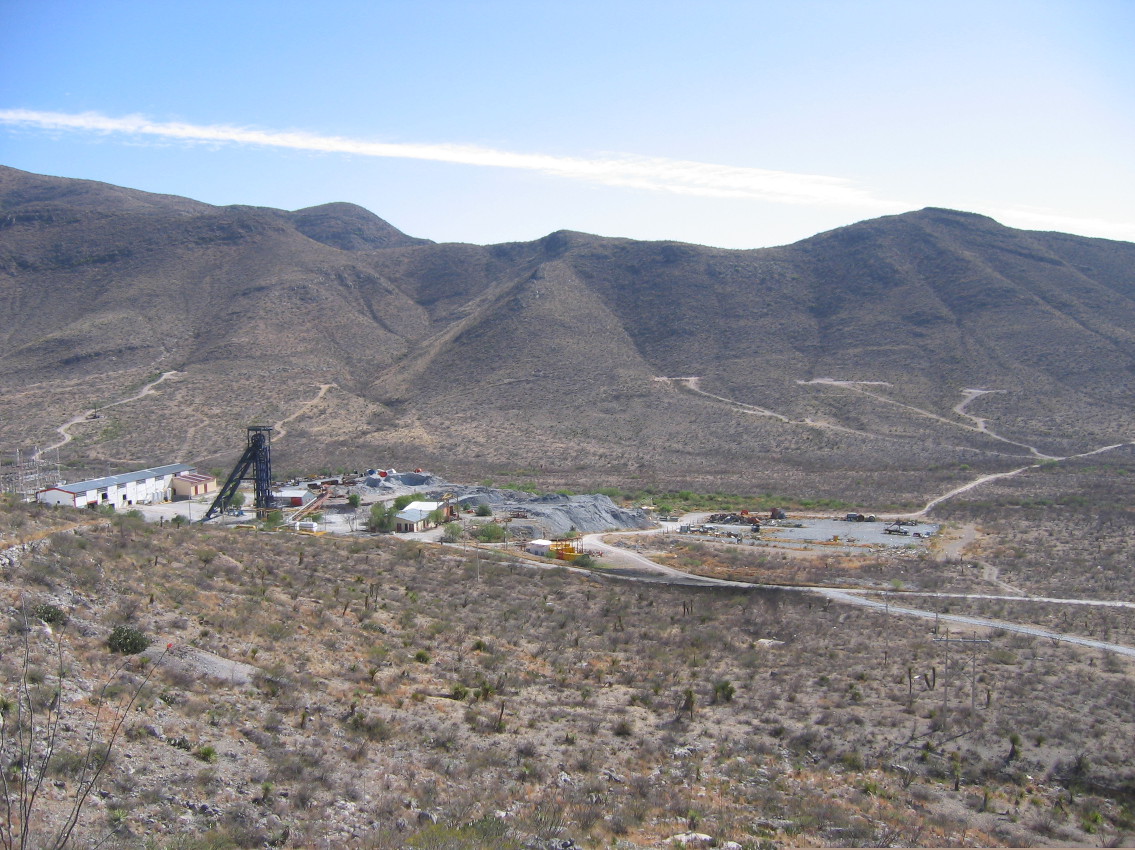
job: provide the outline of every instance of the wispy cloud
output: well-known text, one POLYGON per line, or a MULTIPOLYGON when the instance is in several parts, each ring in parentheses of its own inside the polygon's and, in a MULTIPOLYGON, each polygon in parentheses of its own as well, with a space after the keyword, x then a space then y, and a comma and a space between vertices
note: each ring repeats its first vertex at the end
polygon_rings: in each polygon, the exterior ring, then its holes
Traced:
POLYGON ((1093 218, 1070 216, 1047 209, 1027 208, 1001 208, 989 210, 989 214, 1006 225, 1027 229, 1069 232, 1122 241, 1135 241, 1135 223, 1093 218))
POLYGON ((15 109, 0 110, 0 125, 47 130, 59 130, 221 144, 261 146, 324 153, 338 153, 369 157, 410 159, 530 171, 590 183, 689 195, 760 200, 788 204, 856 207, 879 212, 899 212, 909 206, 880 199, 852 181, 842 178, 652 157, 621 156, 570 157, 514 152, 476 146, 445 144, 386 143, 294 131, 276 131, 221 125, 199 125, 176 122, 156 122, 141 116, 111 117, 91 112, 75 114, 15 109))

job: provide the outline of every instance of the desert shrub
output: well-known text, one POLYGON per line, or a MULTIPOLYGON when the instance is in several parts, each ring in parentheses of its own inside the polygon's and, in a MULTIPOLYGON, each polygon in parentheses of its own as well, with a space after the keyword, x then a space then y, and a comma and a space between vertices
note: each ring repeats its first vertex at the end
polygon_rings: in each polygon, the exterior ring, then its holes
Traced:
POLYGON ((393 506, 387 506, 380 503, 372 504, 370 515, 367 522, 367 530, 373 533, 386 532, 394 530, 396 510, 393 506))
POLYGON ((390 726, 383 718, 376 716, 371 716, 362 712, 356 712, 349 717, 346 724, 351 731, 359 734, 373 741, 386 741, 391 737, 392 733, 390 726))
POLYGON ((138 654, 144 651, 150 644, 149 638, 139 630, 129 626, 121 625, 114 628, 108 638, 107 644, 112 651, 128 655, 138 654))
POLYGON ((66 614, 58 607, 50 604, 44 603, 35 606, 32 610, 33 616, 45 623, 51 625, 60 625, 66 622, 67 618, 66 614))
POLYGON ((486 503, 480 503, 475 510, 475 515, 479 517, 488 517, 492 515, 492 509, 490 505, 486 503))
POLYGON ((500 525, 495 523, 487 523, 480 526, 476 532, 476 536, 480 541, 488 543, 499 542, 504 540, 506 535, 505 529, 500 525))
POLYGON ((714 684, 714 703, 727 702, 731 702, 735 694, 735 687, 729 680, 722 680, 714 684))

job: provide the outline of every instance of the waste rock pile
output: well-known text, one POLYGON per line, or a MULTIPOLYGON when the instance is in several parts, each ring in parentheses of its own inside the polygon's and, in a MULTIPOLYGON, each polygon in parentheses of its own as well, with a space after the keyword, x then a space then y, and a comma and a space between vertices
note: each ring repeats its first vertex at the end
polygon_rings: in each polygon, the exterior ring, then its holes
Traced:
POLYGON ((426 501, 452 496, 462 507, 474 508, 483 504, 491 507, 494 517, 508 517, 510 534, 514 537, 560 537, 572 531, 586 533, 617 529, 645 529, 653 524, 644 510, 618 507, 608 496, 600 494, 533 494, 516 490, 492 488, 481 485, 457 485, 431 474, 422 472, 400 473, 392 471, 369 474, 350 490, 370 501, 408 494, 420 495, 426 501))

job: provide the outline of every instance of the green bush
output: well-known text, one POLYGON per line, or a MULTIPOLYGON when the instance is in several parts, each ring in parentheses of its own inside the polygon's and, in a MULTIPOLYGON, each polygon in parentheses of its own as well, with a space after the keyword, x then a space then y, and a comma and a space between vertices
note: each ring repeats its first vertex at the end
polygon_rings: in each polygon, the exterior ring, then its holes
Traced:
POLYGON ((505 530, 501 525, 494 523, 487 523, 478 527, 476 534, 477 539, 482 542, 489 543, 500 542, 504 540, 506 536, 505 530))
POLYGON ((113 651, 128 655, 138 654, 144 651, 150 644, 149 638, 139 630, 130 626, 120 625, 113 629, 107 641, 109 648, 113 651))
POLYGON ((393 531, 395 524, 395 518, 397 511, 391 506, 387 506, 380 503, 372 505, 369 518, 367 522, 367 530, 373 533, 386 532, 393 531))
POLYGON ((721 680, 714 684, 714 702, 731 702, 735 694, 735 687, 729 680, 721 680))
POLYGON ((67 618, 66 614, 58 607, 47 603, 43 603, 35 606, 32 610, 33 616, 45 623, 51 625, 61 625, 66 622, 67 618))
POLYGON ((486 503, 480 503, 475 510, 475 515, 479 517, 488 517, 492 515, 492 509, 490 505, 486 503))
POLYGON ((193 752, 194 757, 206 763, 212 763, 216 761, 217 755, 215 748, 209 745, 200 745, 193 752))

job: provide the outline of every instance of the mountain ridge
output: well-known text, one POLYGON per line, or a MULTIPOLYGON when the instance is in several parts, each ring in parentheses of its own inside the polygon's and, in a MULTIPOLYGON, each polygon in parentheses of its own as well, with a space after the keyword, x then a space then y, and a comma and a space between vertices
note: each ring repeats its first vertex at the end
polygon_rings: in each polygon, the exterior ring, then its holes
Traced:
POLYGON ((980 397, 980 411, 1022 444, 1044 444, 1054 455, 1127 438, 1126 411, 1135 401, 1135 244, 1008 228, 983 215, 933 207, 861 222, 776 248, 731 250, 670 241, 646 242, 560 230, 534 241, 482 246, 413 238, 357 205, 336 202, 294 211, 201 202, 0 168, 0 308, 13 319, 0 334, 0 393, 24 419, 0 428, 0 445, 51 445, 54 428, 86 400, 70 385, 85 381, 112 399, 146 375, 174 370, 159 392, 113 410, 117 427, 66 444, 74 463, 224 457, 247 422, 290 419, 283 457, 326 465, 441 464, 470 476, 523 467, 557 481, 727 482, 736 489, 794 486, 816 493, 882 474, 896 499, 913 497, 920 471, 980 464, 996 470, 1022 452, 992 440, 955 408, 967 388, 997 390, 980 397), (698 376, 696 388, 664 379, 698 376), (321 405, 303 407, 325 385, 321 405))

